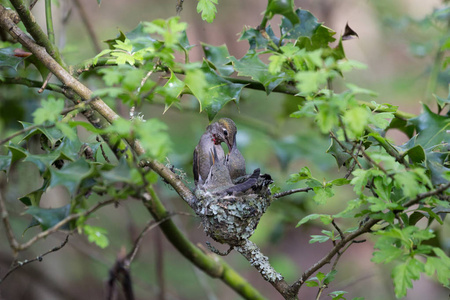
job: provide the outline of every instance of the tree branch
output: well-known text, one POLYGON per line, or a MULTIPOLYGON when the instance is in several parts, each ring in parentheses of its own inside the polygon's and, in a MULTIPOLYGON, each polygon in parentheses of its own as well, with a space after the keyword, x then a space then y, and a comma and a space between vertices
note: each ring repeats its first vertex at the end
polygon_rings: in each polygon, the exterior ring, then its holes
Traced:
MULTIPOLYGON (((64 65, 59 52, 55 45, 51 43, 47 36, 36 22, 34 17, 29 10, 22 0, 9 0, 14 7, 19 15, 22 22, 27 30, 36 41, 37 43, 45 48, 48 54, 50 54, 61 66, 65 66, 64 65)), ((5 9, 2 5, 2 8, 0 8, 0 13, 5 9)), ((0 14, 2 19, 5 17, 2 12, 0 14)), ((9 28, 4 28, 5 32, 9 30, 9 28)), ((27 48, 32 52, 31 49, 27 48)))
POLYGON ((14 266, 8 270, 8 271, 0 280, 0 284, 13 272, 19 268, 20 268, 27 264, 37 261, 41 262, 43 259, 43 257, 51 253, 58 251, 66 245, 68 241, 69 236, 68 234, 62 244, 49 250, 43 254, 39 255, 33 259, 29 260, 25 260, 21 262, 16 262, 14 266))
MULTIPOLYGON (((2 80, 2 84, 13 84, 24 85, 31 88, 41 88, 42 86, 42 82, 29 79, 25 78, 17 77, 14 78, 10 77, 6 77, 2 80)), ((62 85, 50 83, 46 85, 45 89, 63 94, 65 94, 65 91, 63 86, 62 85)))

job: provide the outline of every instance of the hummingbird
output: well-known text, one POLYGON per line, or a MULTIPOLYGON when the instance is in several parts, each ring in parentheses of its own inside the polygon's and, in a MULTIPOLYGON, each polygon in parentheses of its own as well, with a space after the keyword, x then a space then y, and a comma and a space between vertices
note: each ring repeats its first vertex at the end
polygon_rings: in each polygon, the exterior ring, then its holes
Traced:
POLYGON ((225 159, 226 160, 225 164, 226 164, 230 174, 232 181, 242 176, 246 175, 245 160, 239 150, 238 151, 236 140, 237 128, 233 120, 226 118, 222 118, 218 120, 218 127, 222 134, 218 136, 219 140, 226 143, 229 151, 225 159))
POLYGON ((220 144, 225 138, 223 135, 223 131, 220 125, 216 122, 209 125, 206 129, 205 133, 201 137, 199 142, 195 148, 193 155, 193 169, 195 186, 199 183, 203 183, 207 178, 211 168, 213 164, 213 158, 211 154, 211 151, 215 150, 218 160, 223 160, 225 156, 224 152, 220 144))
POLYGON ((233 183, 226 163, 226 159, 218 157, 217 153, 216 148, 212 148, 210 155, 210 158, 212 162, 212 166, 203 186, 203 189, 215 194, 224 195, 229 195, 242 193, 254 187, 258 179, 260 174, 260 170, 259 168, 254 171, 252 175, 247 178, 244 182, 237 184, 233 183))

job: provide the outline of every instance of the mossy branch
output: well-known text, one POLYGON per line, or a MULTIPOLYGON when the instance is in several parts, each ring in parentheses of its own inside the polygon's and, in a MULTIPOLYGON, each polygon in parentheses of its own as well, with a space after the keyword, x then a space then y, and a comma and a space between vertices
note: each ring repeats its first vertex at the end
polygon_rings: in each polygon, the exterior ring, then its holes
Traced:
MULTIPOLYGON (((28 8, 22 0, 9 0, 14 7, 19 15, 22 22, 29 33, 35 40, 37 43, 45 48, 48 54, 56 60, 61 66, 65 66, 64 62, 63 62, 58 49, 50 40, 39 25, 37 24, 35 19, 28 8)), ((6 17, 6 14, 2 13, 2 18, 6 17)), ((4 30, 9 31, 9 28, 4 30)), ((4 6, 2 10, 5 10, 4 6)))

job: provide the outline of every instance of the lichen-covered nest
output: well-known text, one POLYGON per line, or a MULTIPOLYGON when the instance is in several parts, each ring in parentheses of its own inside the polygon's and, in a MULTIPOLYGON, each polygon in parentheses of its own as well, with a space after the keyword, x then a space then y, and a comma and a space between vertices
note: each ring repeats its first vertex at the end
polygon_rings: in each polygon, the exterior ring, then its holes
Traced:
POLYGON ((228 244, 231 246, 237 246, 241 245, 252 236, 258 224, 261 217, 269 206, 272 200, 271 194, 268 186, 272 181, 269 175, 261 175, 254 186, 245 192, 229 194, 213 193, 200 187, 196 189, 195 194, 198 200, 194 208, 198 216, 200 216, 205 232, 213 239, 218 242, 228 244))

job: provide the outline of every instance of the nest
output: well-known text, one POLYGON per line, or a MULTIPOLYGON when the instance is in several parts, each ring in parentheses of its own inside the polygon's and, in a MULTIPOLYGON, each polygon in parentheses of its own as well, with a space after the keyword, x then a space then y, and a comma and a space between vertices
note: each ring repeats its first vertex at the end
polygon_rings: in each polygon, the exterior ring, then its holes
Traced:
MULTIPOLYGON (((242 192, 229 194, 217 192, 213 193, 199 186, 195 192, 198 201, 195 204, 194 210, 201 219, 204 229, 208 236, 220 243, 224 244, 228 244, 233 247, 243 245, 253 234, 258 224, 261 217, 265 212, 272 201, 272 197, 268 186, 272 181, 269 175, 264 174, 259 177, 255 185, 246 191, 242 192)), ((246 181, 245 176, 240 180, 246 181)))

